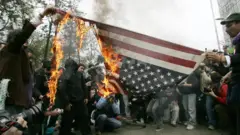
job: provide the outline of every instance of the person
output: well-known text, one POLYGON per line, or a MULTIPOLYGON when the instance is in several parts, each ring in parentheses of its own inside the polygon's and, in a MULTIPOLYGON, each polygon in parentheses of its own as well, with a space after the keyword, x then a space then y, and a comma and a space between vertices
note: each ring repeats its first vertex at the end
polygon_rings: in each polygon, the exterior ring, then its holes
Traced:
POLYGON ((229 54, 228 51, 228 46, 224 45, 223 47, 224 55, 228 55, 229 54))
POLYGON ((178 88, 178 92, 182 94, 182 101, 185 112, 185 116, 187 120, 184 124, 185 125, 187 130, 191 130, 195 128, 196 122, 196 102, 197 92, 199 91, 200 87, 200 83, 199 78, 200 80, 200 75, 198 70, 196 70, 190 75, 184 83, 179 85, 178 88))
MULTIPOLYGON (((216 125, 216 121, 215 114, 213 106, 214 106, 214 98, 208 95, 206 95, 206 104, 205 102, 206 111, 208 119, 208 129, 213 130, 215 129, 216 125)), ((210 85, 212 81, 210 76, 206 73, 206 65, 203 63, 201 63, 200 66, 200 81, 201 85, 200 86, 200 90, 204 93, 205 93, 204 90, 205 88, 209 88, 210 85)))
POLYGON ((91 133, 90 124, 88 121, 88 117, 85 117, 87 112, 87 108, 85 104, 86 100, 88 97, 85 84, 85 81, 82 73, 78 72, 78 64, 72 59, 70 58, 65 61, 65 69, 62 75, 59 79, 57 95, 58 96, 61 103, 62 108, 64 108, 64 113, 62 114, 61 127, 59 133, 59 135, 66 135, 71 134, 71 129, 73 120, 75 119, 76 123, 80 124, 79 126, 81 131, 83 135, 90 135, 91 133))
POLYGON ((166 89, 165 94, 166 99, 167 97, 167 101, 162 105, 164 112, 163 122, 164 121, 169 122, 170 119, 170 124, 174 127, 178 126, 177 125, 177 122, 179 118, 179 112, 180 108, 179 110, 178 99, 178 93, 176 91, 176 87, 172 87, 174 88, 170 88, 166 89), (164 109, 164 104, 167 107, 165 108, 164 109))
MULTIPOLYGON (((8 130, 2 134, 3 135, 23 135, 23 132, 16 127, 14 126, 10 128, 8 130)), ((22 117, 18 117, 20 118, 16 118, 18 119, 17 122, 18 123, 23 127, 21 128, 27 128, 27 123, 22 117)))
POLYGON ((120 128, 122 124, 121 121, 118 120, 118 117, 120 117, 120 109, 114 96, 116 95, 109 95, 106 97, 100 97, 98 96, 96 100, 97 101, 96 106, 96 110, 92 112, 92 114, 91 116, 93 120, 91 121, 95 121, 95 125, 96 133, 97 135, 101 135, 102 132, 106 130, 112 131, 112 130, 120 128))
POLYGON ((40 100, 42 99, 44 95, 46 95, 49 90, 48 87, 48 81, 50 77, 51 73, 50 75, 51 71, 50 72, 51 68, 51 61, 45 60, 44 59, 42 68, 38 69, 35 73, 35 81, 34 90, 35 90, 33 94, 33 95, 36 100, 40 100))
POLYGON ((163 121, 162 116, 163 114, 160 115, 159 110, 160 112, 160 99, 157 99, 155 98, 151 100, 150 101, 147 107, 146 111, 148 115, 149 116, 153 119, 156 124, 156 131, 159 131, 163 129, 163 121))
POLYGON ((56 13, 56 9, 52 7, 50 7, 45 9, 43 13, 38 15, 35 19, 34 17, 30 22, 26 20, 22 28, 23 29, 18 29, 13 31, 8 34, 6 44, 0 52, 0 80, 4 78, 6 78, 10 79, 8 90, 9 95, 6 100, 6 110, 10 112, 12 114, 16 114, 22 112, 24 108, 27 108, 31 106, 32 94, 33 81, 31 75, 32 75, 29 58, 26 53, 23 46, 28 39, 39 24, 41 24, 42 17, 52 14, 56 13))
POLYGON ((235 135, 240 135, 240 90, 239 92, 240 86, 240 13, 231 13, 227 18, 222 21, 221 22, 222 25, 225 25, 226 29, 226 31, 231 38, 233 38, 232 43, 235 47, 235 54, 231 55, 220 55, 213 53, 206 53, 206 57, 208 60, 223 64, 224 65, 227 67, 231 67, 232 68, 230 73, 226 74, 228 75, 223 78, 225 79, 230 77, 231 79, 230 83, 229 84, 227 96, 227 103, 228 105, 232 105, 236 108, 237 118, 237 129, 235 135))

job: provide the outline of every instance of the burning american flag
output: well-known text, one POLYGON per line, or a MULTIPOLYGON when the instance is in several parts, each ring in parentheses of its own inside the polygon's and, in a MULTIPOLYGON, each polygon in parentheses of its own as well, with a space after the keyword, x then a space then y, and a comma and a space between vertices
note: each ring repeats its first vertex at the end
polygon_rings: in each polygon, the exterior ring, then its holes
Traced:
MULTIPOLYGON (((131 31, 117 27, 90 20, 81 17, 73 16, 89 23, 96 25, 98 29, 98 33, 97 37, 102 43, 100 44, 103 49, 105 44, 110 45, 121 55, 121 65, 118 70, 122 84, 124 84, 126 90, 132 93, 137 96, 145 96, 156 91, 165 90, 167 86, 173 85, 177 83, 186 77, 194 71, 203 60, 203 57, 200 55, 204 52, 194 49, 190 48, 177 44, 166 41, 131 31)), ((64 10, 59 12, 64 13, 64 10)), ((113 64, 116 65, 116 63, 113 64)))

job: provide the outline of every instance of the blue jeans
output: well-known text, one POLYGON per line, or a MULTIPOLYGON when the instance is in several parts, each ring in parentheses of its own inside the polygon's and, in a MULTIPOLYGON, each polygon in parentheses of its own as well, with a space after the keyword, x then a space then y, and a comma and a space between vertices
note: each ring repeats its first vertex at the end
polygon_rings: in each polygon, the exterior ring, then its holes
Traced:
POLYGON ((216 118, 214 110, 214 101, 213 97, 209 96, 206 96, 206 111, 208 119, 208 124, 214 126, 216 126, 216 118))
POLYGON ((120 121, 114 118, 108 118, 107 115, 103 114, 102 114, 98 116, 96 120, 95 127, 96 125, 96 130, 101 131, 101 132, 105 130, 107 130, 112 131, 112 130, 120 128, 122 124, 120 121))

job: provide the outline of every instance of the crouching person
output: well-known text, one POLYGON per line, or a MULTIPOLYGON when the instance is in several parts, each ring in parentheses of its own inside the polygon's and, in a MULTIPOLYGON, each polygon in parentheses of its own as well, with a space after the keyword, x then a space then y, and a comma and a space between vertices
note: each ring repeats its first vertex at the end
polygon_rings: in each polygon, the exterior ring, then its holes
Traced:
POLYGON ((119 105, 115 99, 114 95, 113 95, 106 98, 103 97, 99 98, 99 99, 96 104, 96 110, 94 110, 91 117, 95 122, 95 126, 96 134, 99 135, 104 131, 112 131, 121 127, 122 125, 121 121, 118 120, 118 118, 120 114, 120 110, 119 105))

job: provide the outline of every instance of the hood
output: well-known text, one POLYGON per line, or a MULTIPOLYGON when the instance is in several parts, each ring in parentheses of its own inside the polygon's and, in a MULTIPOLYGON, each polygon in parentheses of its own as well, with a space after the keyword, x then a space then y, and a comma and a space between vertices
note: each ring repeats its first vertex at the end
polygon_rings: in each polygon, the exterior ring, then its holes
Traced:
POLYGON ((65 67, 66 71, 68 69, 74 70, 72 71, 77 71, 78 67, 78 64, 72 59, 70 58, 66 60, 65 63, 65 67))
POLYGON ((72 75, 72 74, 76 73, 78 68, 78 64, 72 59, 67 59, 65 62, 65 68, 64 75, 65 79, 69 79, 72 75))

